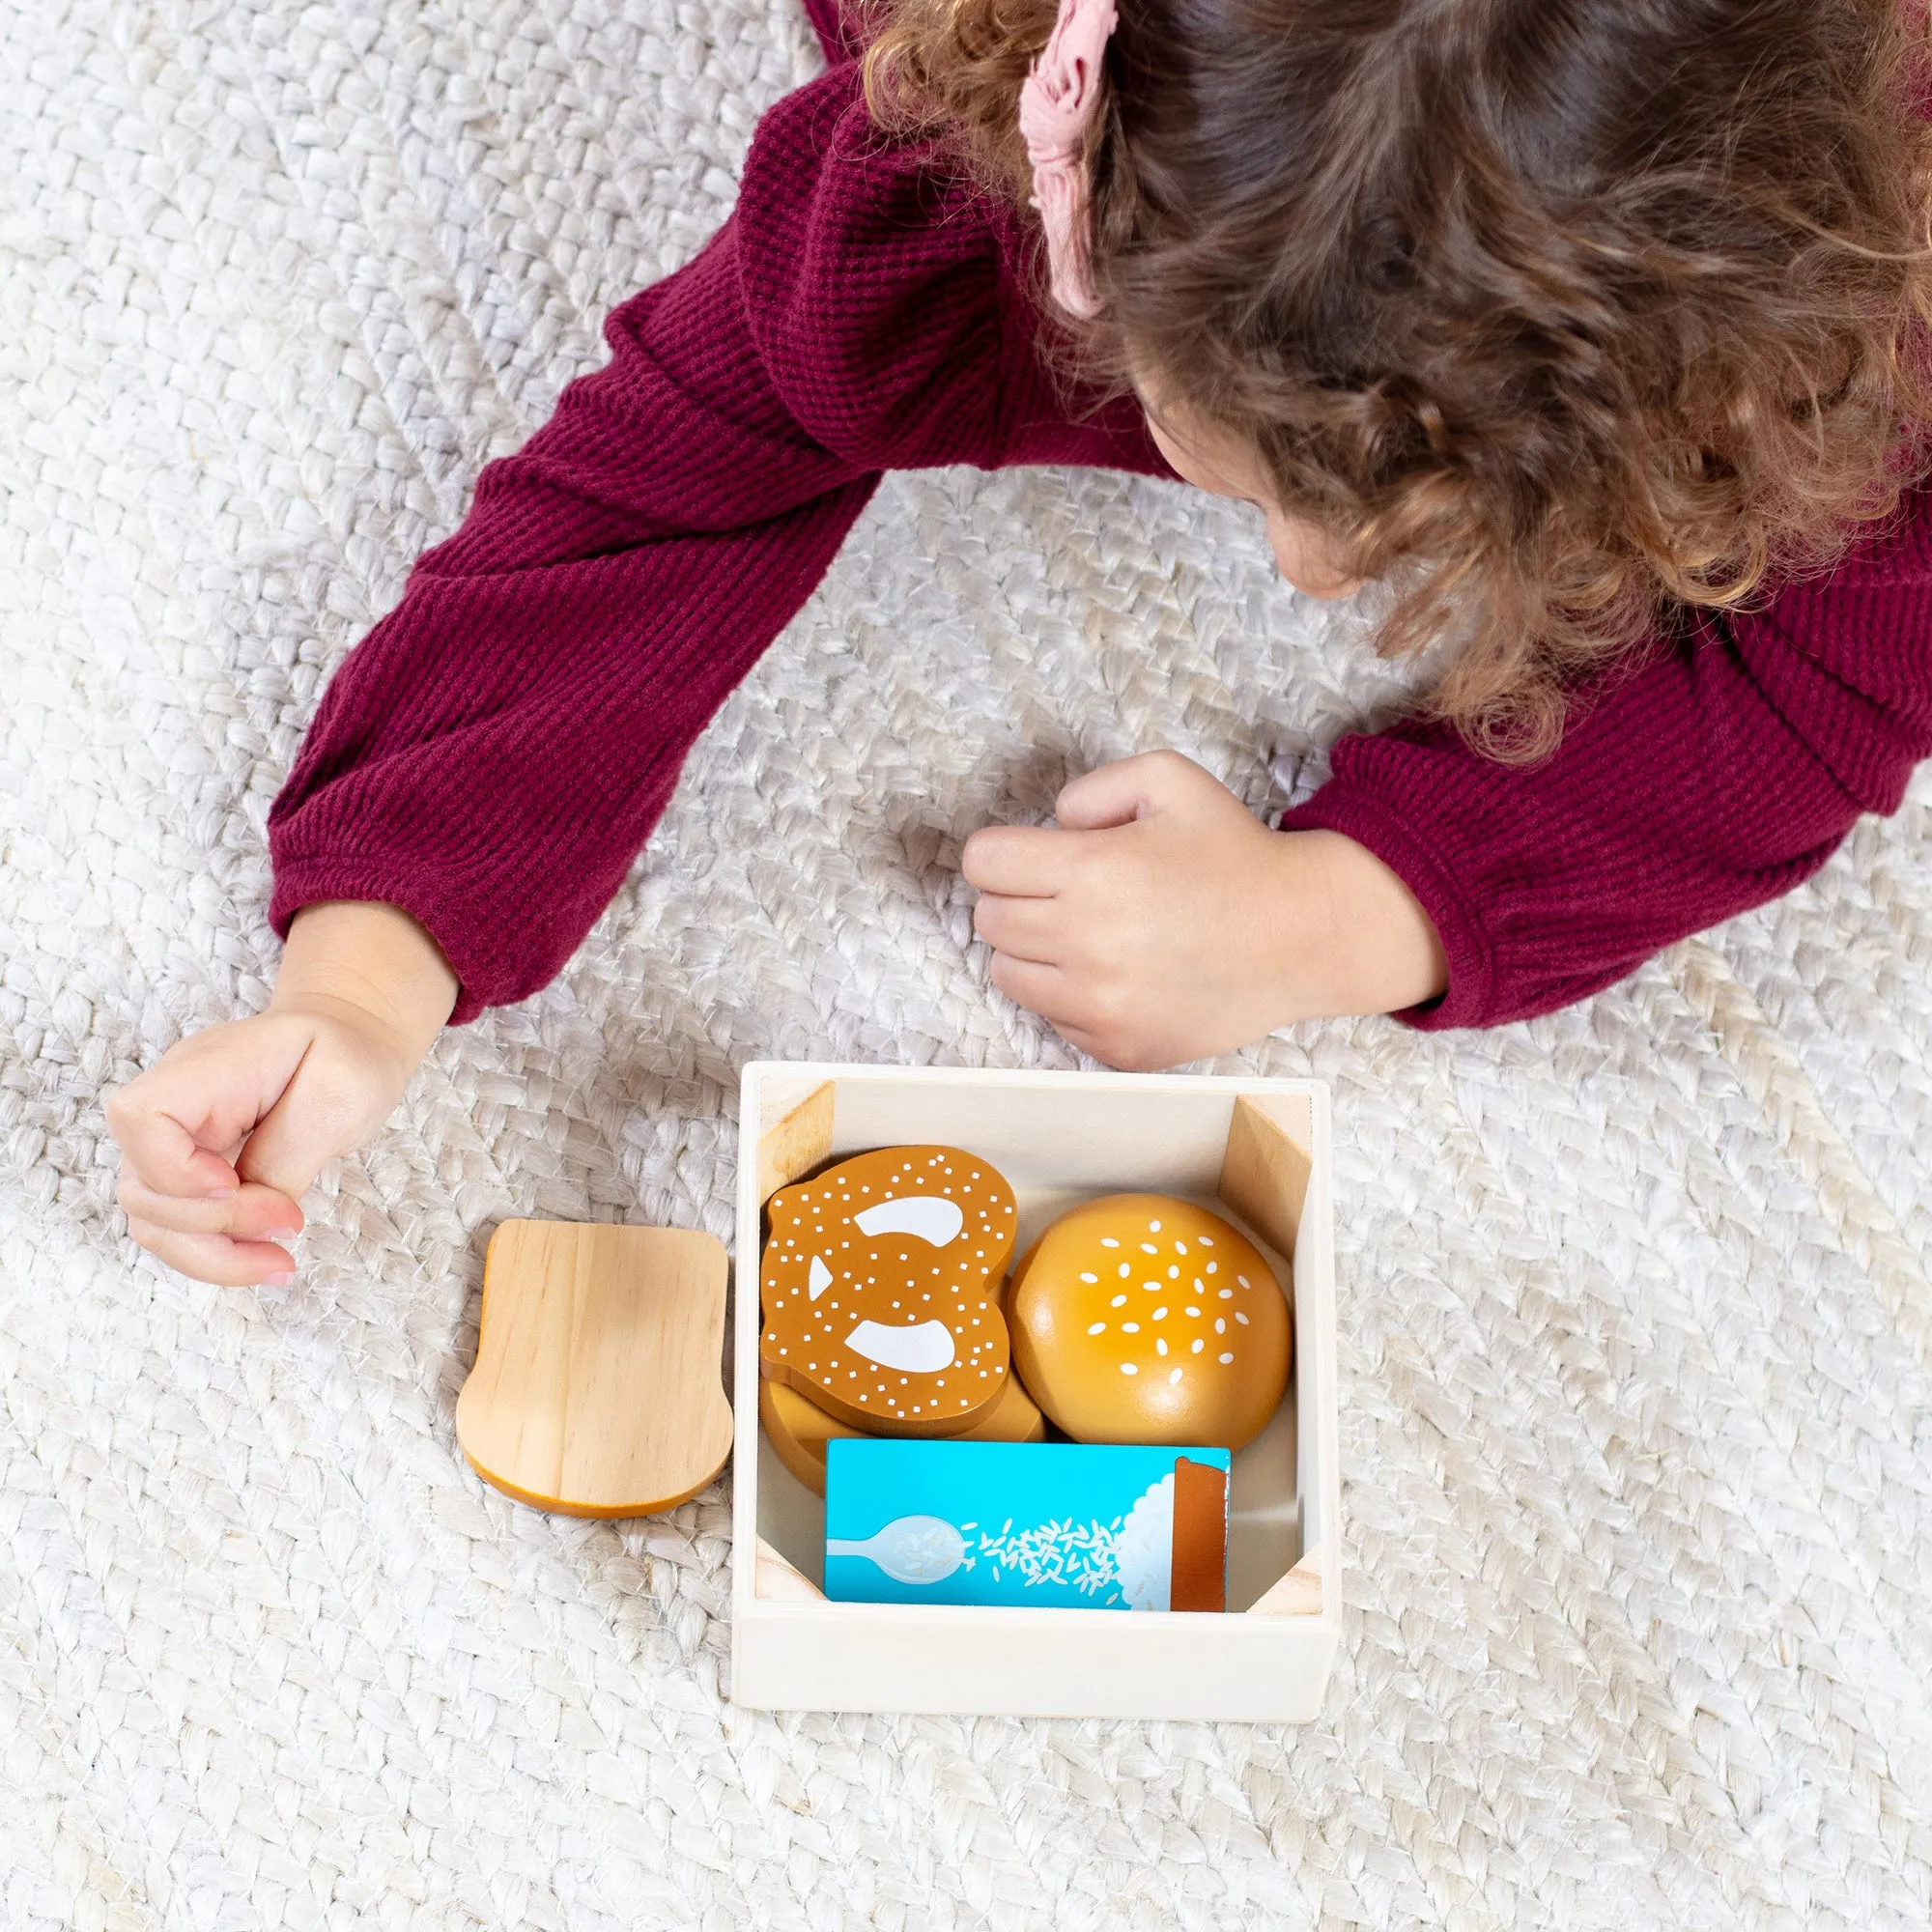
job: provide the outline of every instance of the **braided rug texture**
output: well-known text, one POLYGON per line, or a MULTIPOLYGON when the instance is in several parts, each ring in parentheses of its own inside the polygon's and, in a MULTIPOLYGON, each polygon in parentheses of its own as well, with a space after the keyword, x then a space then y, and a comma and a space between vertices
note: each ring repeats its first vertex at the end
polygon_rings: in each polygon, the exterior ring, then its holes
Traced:
POLYGON ((99 1098, 190 1031, 263 1005, 274 971, 264 819, 328 673, 461 513, 478 467, 542 423, 619 298, 687 258, 724 214, 754 117, 819 59, 788 0, 0 0, 0 1925, 14 1928, 653 1927, 1164 1932, 1177 1927, 1900 1928, 1932 1920, 1932 785, 1856 837, 1806 891, 1673 952, 1580 1010, 1493 1035, 1423 1038, 1388 1022, 1308 1026, 1222 1065, 1332 1082, 1337 1122, 1347 1635, 1321 1719, 1301 1728, 754 1715, 728 1705, 727 1483, 660 1520, 614 1526, 545 1519, 479 1485, 455 1449, 451 1408, 473 1350, 483 1244, 503 1216, 638 1218, 731 1232, 737 1065, 754 1055, 1060 1066, 1066 1049, 988 989, 955 857, 975 824, 1042 814, 1066 775, 1139 748, 1178 746, 1263 807, 1307 791, 1339 730, 1400 700, 1349 613, 1324 614, 1281 588, 1247 513, 1163 485, 1052 472, 892 478, 818 596, 715 724, 628 887, 556 986, 440 1041, 383 1135, 326 1175, 285 1295, 213 1290, 160 1270, 120 1233, 99 1098))

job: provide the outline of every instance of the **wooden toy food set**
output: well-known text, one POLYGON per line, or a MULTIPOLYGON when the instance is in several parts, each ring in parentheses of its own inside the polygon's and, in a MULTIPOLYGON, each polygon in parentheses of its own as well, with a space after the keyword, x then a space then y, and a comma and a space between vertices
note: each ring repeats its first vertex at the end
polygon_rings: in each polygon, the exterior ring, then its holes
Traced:
MULTIPOLYGON (((1340 1635, 1332 1541, 1338 1514, 1327 1093, 1314 1082, 754 1064, 743 1073, 733 1383, 741 1447, 734 1478, 732 1698, 755 1707, 1296 1719, 1317 1709, 1340 1635)), ((583 1515, 641 1515, 696 1492, 729 1455, 732 1423, 716 1378, 726 1272, 711 1237, 660 1230, 508 1222, 491 1242, 477 1364, 458 1405, 458 1436, 478 1472, 526 1502, 583 1515)))
MULTIPOLYGON (((1235 1078, 753 1064, 742 1075, 734 1406, 742 1419, 765 1408, 755 1446, 746 1437, 735 1464, 731 1696, 766 1708, 1304 1720, 1317 1713, 1340 1637, 1339 1581, 1332 1554, 1339 1513, 1328 1094, 1319 1083, 1235 1078), (1026 1282, 1042 1259, 1059 1265, 1044 1236, 1066 1217, 1071 1285, 1096 1291, 1101 1267, 1078 1264, 1078 1241, 1117 1239, 1116 1282, 1128 1230, 1083 1225, 1074 1212, 1122 1194, 1178 1197, 1232 1225, 1292 1293, 1292 1377, 1256 1434, 1233 1453, 1227 1481, 1226 1610, 1130 1615, 1114 1608, 828 1600, 825 1503, 770 1426, 773 1411, 805 1391, 760 1375, 766 1333, 749 1260, 763 1253, 764 1208, 781 1190, 828 1177, 850 1155, 926 1147, 970 1151, 991 1165, 1014 1197, 1014 1285, 1002 1311, 1023 1375, 1008 1378, 1038 1407, 1048 1399, 1024 1378, 1028 1348, 1053 1355, 1056 1342, 1026 1325, 1026 1282)), ((1137 1233, 1128 1280, 1058 1340, 1075 1400, 1081 1388, 1074 1341, 1119 1351, 1085 1366, 1122 1382, 1186 1369, 1187 1363, 1236 1373, 1208 1343, 1244 1325, 1209 1310, 1248 1300, 1206 1251, 1173 1252, 1183 1228, 1137 1233), (1146 1281, 1193 1291, 1195 1262, 1213 1295, 1163 1298, 1146 1281)), ((817 1447, 873 1452, 879 1438, 829 1428, 817 1447)), ((939 1452, 964 1437, 915 1436, 883 1445, 939 1452)), ((1037 1442, 1022 1417, 1007 1440, 1037 1442)), ((912 1327, 923 1308, 884 1312, 912 1327)))
POLYGON ((1161 1610, 1224 1610, 1229 1453, 1257 1437, 1281 1405, 1292 1358, 1287 1301, 1266 1258, 1221 1215, 1175 1197, 1137 1192, 1091 1200, 1052 1221, 1002 1288, 1016 1223, 1013 1192, 992 1162, 964 1148, 921 1144, 843 1158, 769 1196, 759 1277, 761 1415, 785 1465, 826 1499, 824 1594, 838 1601, 1161 1610), (1027 1439, 1000 1439, 995 1417, 1025 1428, 1027 1439), (1049 1417, 1061 1440, 1039 1443, 1049 1417), (800 1439, 825 1442, 823 1463, 800 1439))

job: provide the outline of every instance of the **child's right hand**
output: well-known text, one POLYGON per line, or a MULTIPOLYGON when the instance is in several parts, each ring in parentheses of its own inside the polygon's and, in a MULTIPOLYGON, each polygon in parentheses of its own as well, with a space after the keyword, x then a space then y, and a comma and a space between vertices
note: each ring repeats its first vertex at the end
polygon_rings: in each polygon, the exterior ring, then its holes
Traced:
POLYGON ((386 1119, 454 1003, 458 983, 427 932, 399 908, 338 902, 306 908, 296 920, 273 999, 267 1012, 191 1036, 107 1101, 108 1123, 124 1153, 119 1198, 135 1240, 181 1272, 228 1286, 288 1281, 296 1264, 282 1245, 304 1225, 299 1200, 327 1160, 355 1148, 386 1119))

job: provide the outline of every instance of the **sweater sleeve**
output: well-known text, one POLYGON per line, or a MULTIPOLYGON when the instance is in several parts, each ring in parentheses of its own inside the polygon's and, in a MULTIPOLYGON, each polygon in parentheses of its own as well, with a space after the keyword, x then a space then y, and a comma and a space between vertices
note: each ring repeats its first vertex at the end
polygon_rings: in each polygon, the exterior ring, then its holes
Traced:
POLYGON ((606 327, 611 361, 566 391, 552 421, 517 455, 485 468, 465 525, 416 564, 401 601, 336 671, 270 821, 276 930, 320 898, 386 900, 408 909, 434 934, 462 984, 453 1020, 526 996, 554 976, 611 896, 665 806, 695 737, 818 582, 885 468, 952 462, 1152 460, 1136 419, 1103 412, 1071 425, 1037 357, 1008 234, 965 189, 870 130, 850 66, 788 97, 760 124, 734 217, 692 265, 614 310, 606 327))
POLYGON ((1365 844, 1405 879, 1435 924, 1450 963, 1444 998, 1402 1016, 1424 1028, 1495 1025, 1558 1009, 1616 981, 1667 944, 1787 893, 1822 866, 1861 813, 1896 810, 1914 765, 1932 753, 1932 493, 1918 491, 1890 529, 1851 553, 1830 576, 1787 587, 1760 612, 1696 621, 1678 637, 1659 638, 1581 693, 1558 753, 1534 768, 1507 767, 1471 753, 1446 725, 1417 721, 1337 744, 1330 781, 1281 822, 1287 831, 1327 826, 1365 844))

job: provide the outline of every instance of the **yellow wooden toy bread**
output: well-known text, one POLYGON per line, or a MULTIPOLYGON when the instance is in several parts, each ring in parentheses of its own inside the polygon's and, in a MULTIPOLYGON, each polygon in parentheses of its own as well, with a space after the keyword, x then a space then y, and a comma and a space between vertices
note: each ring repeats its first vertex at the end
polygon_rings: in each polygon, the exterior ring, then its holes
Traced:
POLYGON ((1193 1444, 1239 1448, 1259 1434, 1278 1406, 1287 1386, 1291 1350, 1289 1310, 1281 1288, 1257 1247, 1227 1221, 1190 1203, 1158 1195, 1126 1194, 1090 1202, 1056 1220, 1016 1266, 1008 1303, 1015 1366, 1034 1400, 1066 1435, 1085 1442, 1193 1444))
POLYGON ((719 1377, 729 1264, 723 1244, 707 1234, 648 1227, 512 1220, 499 1224, 486 1252, 478 1355, 456 1404, 455 1431, 466 1456, 480 1475, 509 1494, 543 1510, 592 1518, 623 1518, 666 1511, 716 1479, 732 1449, 733 1418, 719 1377))
POLYGON ((761 1262, 761 1371, 768 1379, 789 1383, 836 1418, 867 1435, 925 1436, 955 1435, 982 1419, 1009 1378, 1010 1347, 998 1297, 1016 1225, 1012 1190, 990 1164, 954 1147, 925 1145, 886 1149, 846 1159, 810 1179, 780 1189, 767 1202, 770 1231, 761 1262))

